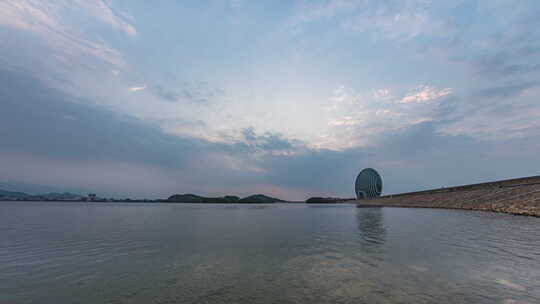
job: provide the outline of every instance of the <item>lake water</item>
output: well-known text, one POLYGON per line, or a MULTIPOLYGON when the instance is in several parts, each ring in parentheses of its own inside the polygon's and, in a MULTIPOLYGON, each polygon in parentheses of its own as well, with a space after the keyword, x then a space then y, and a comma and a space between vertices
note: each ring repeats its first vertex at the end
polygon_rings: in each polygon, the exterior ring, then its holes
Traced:
POLYGON ((540 219, 492 213, 452 210, 383 208, 357 208, 353 205, 223 205, 67 203, 30 203, 0 202, 0 303, 442 303, 540 303, 540 219))

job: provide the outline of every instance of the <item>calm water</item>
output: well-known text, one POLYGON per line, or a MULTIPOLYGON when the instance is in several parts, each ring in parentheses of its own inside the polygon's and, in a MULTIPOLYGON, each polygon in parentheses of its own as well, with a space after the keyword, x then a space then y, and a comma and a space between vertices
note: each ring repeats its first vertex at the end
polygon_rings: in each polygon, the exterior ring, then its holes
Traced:
POLYGON ((22 203, 0 203, 0 303, 507 303, 540 303, 540 219, 480 212, 426 209, 372 208, 356 208, 351 205, 311 206, 299 205, 230 205, 129 204, 22 203))

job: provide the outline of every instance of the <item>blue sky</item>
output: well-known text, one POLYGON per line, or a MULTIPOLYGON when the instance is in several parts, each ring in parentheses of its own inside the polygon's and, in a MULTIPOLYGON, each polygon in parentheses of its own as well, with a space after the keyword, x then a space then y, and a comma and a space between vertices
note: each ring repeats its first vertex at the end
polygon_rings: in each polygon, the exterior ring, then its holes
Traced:
POLYGON ((540 4, 536 1, 371 1, 367 0, 287 1, 59 1, 8 0, 0 2, 0 109, 0 186, 17 190, 95 192, 106 196, 164 197, 174 193, 196 193, 210 195, 264 193, 288 199, 304 199, 312 195, 353 196, 353 180, 362 167, 376 167, 384 179, 384 193, 392 193, 539 174, 540 152, 540 4))

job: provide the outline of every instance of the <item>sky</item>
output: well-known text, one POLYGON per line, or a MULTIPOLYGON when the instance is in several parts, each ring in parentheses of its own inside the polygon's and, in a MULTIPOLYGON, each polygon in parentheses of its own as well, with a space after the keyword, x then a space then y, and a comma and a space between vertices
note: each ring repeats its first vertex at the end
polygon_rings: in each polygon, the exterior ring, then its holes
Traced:
POLYGON ((354 197, 354 180, 361 168, 374 167, 383 177, 383 193, 388 194, 540 174, 540 1, 319 0, 279 1, 217 0, 202 1, 54 0, 0 0, 0 188, 38 193, 51 191, 94 192, 101 196, 148 198, 166 197, 177 192, 216 196, 261 193, 291 200, 303 200, 311 196, 354 197))

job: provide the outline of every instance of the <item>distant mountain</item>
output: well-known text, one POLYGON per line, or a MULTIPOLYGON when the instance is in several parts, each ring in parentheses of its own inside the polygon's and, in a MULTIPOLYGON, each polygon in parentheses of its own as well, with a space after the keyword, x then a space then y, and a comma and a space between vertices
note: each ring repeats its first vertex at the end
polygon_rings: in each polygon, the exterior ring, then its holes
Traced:
POLYGON ((229 195, 222 197, 205 197, 192 194, 176 194, 169 197, 167 201, 171 202, 188 203, 270 203, 281 202, 282 200, 263 195, 261 194, 253 195, 240 199, 236 196, 229 195))
POLYGON ((62 193, 58 193, 54 192, 53 193, 49 193, 37 195, 38 196, 43 198, 47 200, 78 200, 82 198, 83 196, 76 194, 66 192, 62 193))
POLYGON ((30 196, 31 195, 21 192, 9 191, 0 189, 0 198, 22 198, 30 196))
POLYGON ((268 203, 283 202, 283 200, 282 200, 264 195, 260 194, 255 194, 257 195, 252 195, 241 199, 240 198, 239 203, 268 203))
POLYGON ((176 194, 169 197, 167 201, 173 202, 186 203, 234 203, 239 201, 239 197, 235 196, 228 195, 223 197, 205 197, 192 194, 176 194))
POLYGON ((82 196, 77 194, 69 193, 66 192, 62 193, 48 193, 36 195, 33 195, 21 192, 9 191, 4 190, 0 190, 0 199, 5 200, 30 200, 34 201, 43 200, 78 200, 82 198, 82 196))

